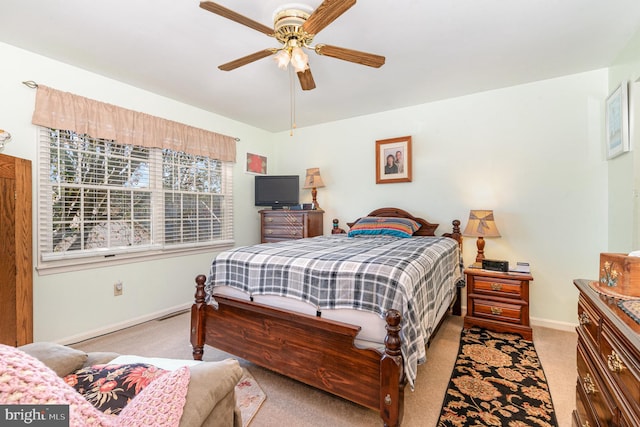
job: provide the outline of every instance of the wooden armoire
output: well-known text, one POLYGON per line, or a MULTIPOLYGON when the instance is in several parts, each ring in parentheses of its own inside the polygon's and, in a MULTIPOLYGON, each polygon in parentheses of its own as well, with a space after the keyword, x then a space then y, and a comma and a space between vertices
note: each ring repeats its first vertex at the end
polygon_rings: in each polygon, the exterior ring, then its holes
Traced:
POLYGON ((32 249, 32 190, 31 161, 0 154, 0 343, 15 346, 23 345, 33 341, 33 272, 32 249))

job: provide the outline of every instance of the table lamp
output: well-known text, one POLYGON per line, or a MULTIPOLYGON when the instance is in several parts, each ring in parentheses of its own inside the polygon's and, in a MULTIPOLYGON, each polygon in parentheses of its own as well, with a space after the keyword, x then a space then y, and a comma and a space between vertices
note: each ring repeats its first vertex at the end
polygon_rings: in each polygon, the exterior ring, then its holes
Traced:
POLYGON ((472 266, 480 268, 482 265, 482 260, 485 259, 484 252, 484 248, 485 244, 484 237, 500 237, 500 234, 498 230, 494 219, 493 210, 470 210, 469 219, 462 236, 477 237, 477 250, 476 261, 472 266))
POLYGON ((320 174, 319 168, 308 168, 306 171, 306 176, 304 186, 303 188, 307 189, 311 189, 312 198, 312 202, 315 209, 320 209, 319 205, 316 198, 317 194, 317 188, 325 187, 324 183, 320 174))

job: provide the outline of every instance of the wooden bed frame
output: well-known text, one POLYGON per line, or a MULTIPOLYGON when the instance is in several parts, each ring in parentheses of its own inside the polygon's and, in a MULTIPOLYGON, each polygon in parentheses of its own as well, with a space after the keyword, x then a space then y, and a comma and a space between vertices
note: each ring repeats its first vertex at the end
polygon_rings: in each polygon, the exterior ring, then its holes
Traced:
MULTIPOLYGON (((374 349, 359 349, 354 346, 354 340, 361 327, 327 319, 274 308, 262 304, 216 295, 217 309, 205 303, 205 275, 197 275, 195 301, 192 307, 190 336, 194 359, 201 361, 206 344, 278 373, 379 412, 385 427, 399 426, 403 415, 405 379, 401 351, 401 315, 396 309, 389 310, 386 315, 386 335, 384 352, 374 349)), ((423 225, 414 235, 433 236, 438 224, 432 224, 403 210, 395 208, 381 208, 366 216, 397 217, 410 218, 423 225)), ((460 221, 453 220, 453 232, 442 235, 454 239, 461 245, 460 221)), ((461 289, 457 288, 455 301, 450 308, 454 315, 461 315, 461 289)))

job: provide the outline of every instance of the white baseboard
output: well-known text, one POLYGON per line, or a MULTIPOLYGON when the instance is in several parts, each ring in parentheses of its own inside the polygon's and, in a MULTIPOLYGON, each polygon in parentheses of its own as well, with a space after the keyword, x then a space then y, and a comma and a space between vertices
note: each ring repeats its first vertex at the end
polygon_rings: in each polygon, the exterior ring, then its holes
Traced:
POLYGON ((57 340, 56 342, 60 344, 67 345, 74 344, 89 339, 93 338, 133 326, 149 321, 158 319, 190 308, 193 303, 189 302, 155 312, 151 313, 121 322, 112 324, 107 326, 57 340))
POLYGON ((537 318, 532 317, 530 320, 532 326, 546 327, 547 328, 565 331, 568 332, 575 332, 577 324, 566 322, 562 322, 553 320, 537 318))

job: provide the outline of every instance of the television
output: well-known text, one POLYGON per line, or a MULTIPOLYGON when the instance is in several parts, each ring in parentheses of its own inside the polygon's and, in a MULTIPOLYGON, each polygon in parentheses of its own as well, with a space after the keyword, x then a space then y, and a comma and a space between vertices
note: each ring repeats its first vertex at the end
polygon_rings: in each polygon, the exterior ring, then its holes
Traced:
POLYGON ((294 206, 299 204, 299 175, 257 175, 255 178, 255 206, 269 206, 273 209, 280 209, 286 206, 294 206))

